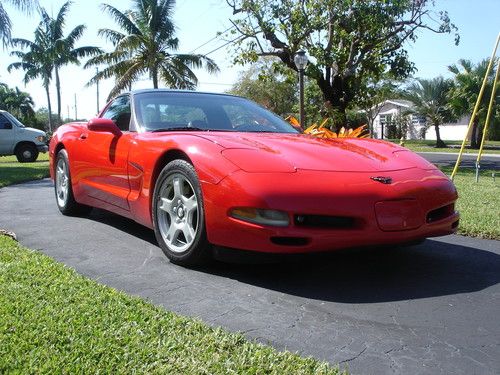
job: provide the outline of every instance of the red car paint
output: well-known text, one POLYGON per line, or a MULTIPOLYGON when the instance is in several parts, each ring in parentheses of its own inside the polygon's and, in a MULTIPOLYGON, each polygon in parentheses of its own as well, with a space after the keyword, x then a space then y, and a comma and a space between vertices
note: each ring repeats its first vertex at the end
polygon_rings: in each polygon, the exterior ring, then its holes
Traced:
POLYGON ((54 160, 59 149, 64 147, 68 153, 73 192, 76 202, 107 210, 132 219, 152 229, 151 202, 157 176, 167 162, 181 155, 194 166, 202 189, 208 240, 214 245, 262 252, 291 253, 325 251, 358 246, 404 243, 430 237, 455 233, 460 215, 453 208, 458 195, 451 181, 435 167, 419 156, 396 144, 370 139, 322 139, 302 134, 187 131, 165 132, 158 133, 127 131, 116 133, 89 130, 87 123, 75 122, 60 127, 54 134, 49 147, 51 175, 54 179, 54 160), (291 221, 289 227, 274 227, 254 224, 230 217, 229 212, 234 207, 249 207, 286 211, 291 221), (372 177, 390 178, 390 183, 384 183, 372 177))

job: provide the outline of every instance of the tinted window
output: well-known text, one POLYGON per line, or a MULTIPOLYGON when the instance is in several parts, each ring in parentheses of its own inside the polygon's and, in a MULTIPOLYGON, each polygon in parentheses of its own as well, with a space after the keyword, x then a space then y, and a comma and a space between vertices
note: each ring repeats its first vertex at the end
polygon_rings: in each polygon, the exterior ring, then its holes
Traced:
POLYGON ((7 129, 12 129, 12 125, 10 121, 2 114, 0 112, 0 130, 7 129))
POLYGON ((121 96, 115 99, 107 108, 101 117, 104 118, 113 120, 121 131, 128 131, 130 123, 131 115, 130 103, 129 96, 127 95, 125 96, 121 96))
POLYGON ((145 130, 152 131, 161 129, 196 128, 204 130, 251 132, 296 133, 298 131, 279 117, 250 101, 242 98, 222 95, 208 94, 169 92, 149 92, 136 94, 134 96, 137 121, 145 130))

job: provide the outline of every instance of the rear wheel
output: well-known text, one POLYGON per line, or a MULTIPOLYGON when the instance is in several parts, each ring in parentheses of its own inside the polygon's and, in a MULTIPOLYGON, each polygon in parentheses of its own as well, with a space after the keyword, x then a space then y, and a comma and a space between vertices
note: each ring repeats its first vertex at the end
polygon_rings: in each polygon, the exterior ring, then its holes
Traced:
POLYGON ((174 160, 166 165, 159 175, 155 188, 152 206, 154 230, 158 242, 164 253, 173 263, 190 266, 203 264, 209 260, 211 248, 206 235, 202 191, 195 170, 189 163, 183 160, 174 160))
POLYGON ((75 201, 72 190, 68 156, 65 149, 61 149, 57 154, 55 170, 55 193, 57 205, 60 211, 65 215, 84 215, 89 213, 92 208, 88 206, 80 204, 75 201))
POLYGON ((39 153, 35 145, 27 143, 25 143, 17 147, 16 152, 16 157, 18 161, 22 163, 33 162, 38 158, 39 153))

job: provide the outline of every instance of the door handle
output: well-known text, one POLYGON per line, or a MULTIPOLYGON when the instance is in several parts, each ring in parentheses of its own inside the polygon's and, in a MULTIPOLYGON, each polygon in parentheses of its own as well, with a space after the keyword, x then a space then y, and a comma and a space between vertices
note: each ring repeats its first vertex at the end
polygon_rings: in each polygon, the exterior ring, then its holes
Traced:
POLYGON ((84 140, 86 139, 88 135, 86 133, 82 133, 79 138, 80 140, 84 140))

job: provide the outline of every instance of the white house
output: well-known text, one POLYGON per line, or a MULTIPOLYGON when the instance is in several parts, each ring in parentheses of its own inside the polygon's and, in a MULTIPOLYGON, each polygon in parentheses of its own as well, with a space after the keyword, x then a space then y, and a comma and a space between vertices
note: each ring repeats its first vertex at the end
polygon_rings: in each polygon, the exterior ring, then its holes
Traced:
MULTIPOLYGON (((418 114, 410 113, 414 106, 412 102, 406 100, 392 99, 383 102, 371 108, 371 112, 375 115, 373 119, 373 125, 372 137, 380 139, 395 138, 394 134, 394 130, 398 127, 406 128, 406 139, 422 139, 435 140, 436 138, 434 127, 431 126, 427 127, 426 118, 418 114)), ((462 140, 466 131, 470 117, 466 116, 455 123, 447 123, 440 125, 440 135, 443 140, 462 140)))

